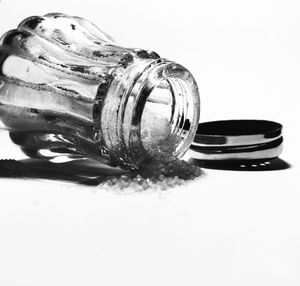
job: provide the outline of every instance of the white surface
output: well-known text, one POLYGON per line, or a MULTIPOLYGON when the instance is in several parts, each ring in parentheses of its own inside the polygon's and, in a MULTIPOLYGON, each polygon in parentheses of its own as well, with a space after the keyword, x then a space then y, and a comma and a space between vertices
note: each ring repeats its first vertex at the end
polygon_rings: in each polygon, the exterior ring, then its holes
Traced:
MULTIPOLYGON (((206 176, 180 189, 142 194, 121 195, 94 187, 83 187, 71 183, 36 180, 0 179, 0 286, 101 285, 156 285, 228 285, 232 286, 249 285, 300 285, 300 206, 298 133, 300 60, 299 20, 300 1, 198 1, 77 1, 37 1, 3 0, 0 4, 0 32, 15 28, 22 19, 30 15, 59 11, 88 18, 124 45, 151 49, 188 67, 199 83, 202 103, 201 121, 234 118, 258 118, 278 121, 284 125, 285 147, 281 157, 294 167, 283 171, 257 172, 243 172, 206 170, 206 176)), ((1 134, 1 158, 21 157, 21 153, 7 140, 6 134, 1 134)))

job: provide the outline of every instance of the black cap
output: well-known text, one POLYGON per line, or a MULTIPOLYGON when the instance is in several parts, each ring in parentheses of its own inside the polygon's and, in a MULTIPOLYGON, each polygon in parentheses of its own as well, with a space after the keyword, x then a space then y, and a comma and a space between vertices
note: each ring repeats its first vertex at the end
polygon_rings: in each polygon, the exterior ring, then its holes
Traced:
POLYGON ((249 161, 261 161, 275 159, 281 154, 283 142, 282 131, 282 125, 273 121, 261 120, 225 120, 221 121, 216 121, 200 123, 197 130, 194 140, 190 148, 189 153, 192 159, 210 162, 209 161, 226 163, 228 161, 246 162, 249 161))

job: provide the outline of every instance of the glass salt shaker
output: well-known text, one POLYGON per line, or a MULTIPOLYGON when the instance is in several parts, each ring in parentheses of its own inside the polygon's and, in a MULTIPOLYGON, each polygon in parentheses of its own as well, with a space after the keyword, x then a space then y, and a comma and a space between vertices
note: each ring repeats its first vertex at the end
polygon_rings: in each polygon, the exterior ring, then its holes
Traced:
POLYGON ((160 57, 155 52, 138 49, 126 48, 116 45, 112 38, 85 19, 52 12, 42 17, 36 16, 30 17, 21 22, 17 29, 9 31, 3 35, 0 41, 0 118, 3 128, 9 131, 11 140, 20 146, 29 157, 51 159, 63 155, 71 158, 88 157, 110 165, 126 168, 137 168, 144 158, 157 148, 161 154, 170 154, 180 158, 185 154, 193 140, 199 120, 199 95, 197 85, 191 73, 181 65, 160 57))

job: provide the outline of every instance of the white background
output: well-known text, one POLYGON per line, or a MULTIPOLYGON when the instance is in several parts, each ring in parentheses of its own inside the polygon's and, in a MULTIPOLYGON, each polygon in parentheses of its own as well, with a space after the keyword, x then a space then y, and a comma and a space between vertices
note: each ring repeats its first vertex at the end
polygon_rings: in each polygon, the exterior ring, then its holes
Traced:
MULTIPOLYGON (((206 170, 206 176, 184 187, 164 192, 152 192, 123 195, 93 187, 85 187, 70 183, 41 180, 0 179, 0 285, 6 286, 87 285, 173 286, 182 285, 252 285, 300 285, 300 196, 298 164, 299 154, 299 138, 300 52, 300 2, 295 0, 211 1, 157 1, 120 1, 69 1, 59 0, 39 1, 3 0, 0 4, 0 32, 15 28, 22 19, 31 15, 42 15, 49 12, 63 12, 89 19, 124 45, 155 50, 161 55, 182 64, 192 71, 199 84, 202 104, 201 121, 236 118, 255 118, 274 120, 282 123, 284 127, 285 146, 281 158, 291 164, 292 168, 286 170, 265 172, 247 172, 206 170)), ((6 134, 2 132, 0 158, 18 158, 22 155, 8 140, 6 134)))

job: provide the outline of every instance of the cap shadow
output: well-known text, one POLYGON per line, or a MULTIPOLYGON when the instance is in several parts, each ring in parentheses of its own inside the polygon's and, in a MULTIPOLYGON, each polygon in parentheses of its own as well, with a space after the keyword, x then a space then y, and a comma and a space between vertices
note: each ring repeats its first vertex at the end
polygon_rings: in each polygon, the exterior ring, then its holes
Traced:
POLYGON ((192 159, 190 159, 190 162, 202 168, 219 170, 238 171, 275 171, 288 169, 292 167, 289 163, 279 158, 271 160, 253 160, 239 161, 235 160, 213 161, 207 161, 192 159))

